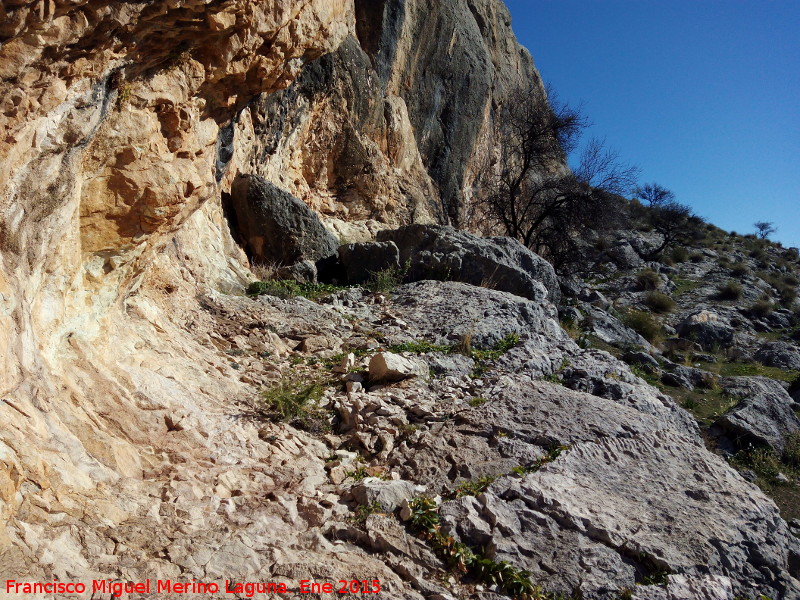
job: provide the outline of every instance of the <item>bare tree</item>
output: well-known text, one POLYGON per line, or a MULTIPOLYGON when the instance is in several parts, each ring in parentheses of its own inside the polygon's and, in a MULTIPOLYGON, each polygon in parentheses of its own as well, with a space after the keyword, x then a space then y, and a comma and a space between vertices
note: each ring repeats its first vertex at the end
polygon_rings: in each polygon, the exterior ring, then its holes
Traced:
POLYGON ((487 216, 504 229, 505 233, 547 258, 559 269, 576 258, 578 246, 577 236, 587 228, 602 223, 611 212, 606 210, 610 196, 627 191, 635 181, 636 169, 623 164, 616 153, 605 148, 603 141, 592 140, 585 146, 578 165, 571 171, 566 165, 568 153, 576 148, 582 131, 589 123, 580 111, 560 102, 552 91, 548 91, 549 100, 533 86, 511 93, 497 112, 494 144, 497 154, 479 176, 477 198, 487 216))
POLYGON ((693 223, 699 220, 692 212, 691 207, 671 199, 650 207, 649 220, 654 229, 662 236, 662 243, 656 248, 649 252, 646 258, 650 260, 656 257, 667 248, 688 237, 693 223))
POLYGON ((772 222, 758 221, 754 225, 757 231, 756 236, 761 239, 767 239, 769 236, 777 231, 777 229, 772 222))
POLYGON ((637 187, 634 191, 634 196, 639 200, 647 202, 650 207, 660 206, 664 204, 675 200, 675 196, 673 192, 666 188, 656 183, 652 183, 637 187))

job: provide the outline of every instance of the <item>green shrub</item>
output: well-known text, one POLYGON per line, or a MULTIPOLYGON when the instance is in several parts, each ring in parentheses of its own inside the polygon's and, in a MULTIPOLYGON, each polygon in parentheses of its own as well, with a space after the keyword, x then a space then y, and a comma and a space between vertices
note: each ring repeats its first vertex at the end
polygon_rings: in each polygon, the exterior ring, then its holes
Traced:
POLYGON ((648 312, 644 311, 630 310, 624 317, 624 324, 638 333, 647 340, 652 343, 656 342, 661 335, 662 331, 661 324, 651 316, 648 312))
POLYGON ((660 292, 652 291, 647 294, 644 302, 653 312, 660 313, 667 313, 672 311, 675 309, 676 305, 675 301, 669 296, 660 292))
POLYGON ((486 403, 487 399, 485 397, 479 396, 475 396, 477 397, 472 397, 468 402, 468 404, 472 407, 478 407, 486 403))
POLYGON ((690 262, 695 263, 703 262, 704 256, 702 253, 698 252, 694 252, 689 255, 690 262))
POLYGON ((747 275, 750 271, 746 264, 742 262, 738 262, 731 265, 730 270, 732 275, 738 277, 743 277, 747 275))
POLYGON ((762 298, 757 301, 749 307, 750 314, 754 316, 759 318, 763 318, 769 316, 774 310, 774 305, 769 299, 762 298))
POLYGON ((271 388, 262 392, 259 412, 271 420, 287 422, 302 429, 312 432, 330 432, 330 414, 317 405, 324 392, 324 385, 318 381, 303 381, 287 376, 282 376, 281 381, 271 388))
POLYGON ((302 296, 312 300, 318 300, 344 288, 328 284, 310 283, 299 283, 293 280, 270 280, 252 282, 247 289, 247 294, 251 296, 267 295, 285 299, 302 296))
POLYGON ((742 286, 738 283, 734 281, 729 281, 718 288, 717 294, 717 298, 721 300, 737 300, 741 299, 743 291, 742 286))
POLYGON ((793 304, 797 297, 797 291, 796 287, 792 286, 782 285, 777 288, 780 301, 782 305, 788 308, 793 304))
POLYGON ((645 269, 637 273, 636 278, 637 286, 642 290, 656 290, 661 284, 661 279, 659 274, 655 271, 651 269, 645 269))
POLYGON ((784 451, 784 460, 789 464, 795 467, 800 467, 800 431, 795 431, 787 436, 784 451))
POLYGON ((405 267, 390 267, 384 270, 373 273, 365 286, 370 292, 387 292, 392 290, 402 284, 404 279, 408 272, 410 265, 406 263, 405 267))
POLYGON ((674 262, 679 263, 686 262, 689 257, 689 253, 687 249, 683 247, 675 247, 672 251, 670 256, 674 262))

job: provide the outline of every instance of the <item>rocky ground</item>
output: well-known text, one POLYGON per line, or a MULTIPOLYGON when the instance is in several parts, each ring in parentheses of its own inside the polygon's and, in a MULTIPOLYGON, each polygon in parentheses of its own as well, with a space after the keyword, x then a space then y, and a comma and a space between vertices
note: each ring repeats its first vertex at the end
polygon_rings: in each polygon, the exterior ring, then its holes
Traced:
MULTIPOLYGON (((492 586, 480 564, 510 564, 509 581, 519 576, 549 593, 585 598, 644 597, 797 597, 798 542, 772 502, 752 482, 765 475, 745 468, 740 439, 762 426, 778 458, 793 438, 794 401, 776 380, 754 377, 724 377, 677 362, 677 351, 666 354, 645 340, 635 349, 636 334, 619 321, 606 282, 569 297, 560 315, 592 316, 597 330, 568 328, 577 343, 561 327, 543 284, 536 300, 459 282, 422 280, 381 292, 358 287, 305 286, 306 298, 281 299, 279 287, 255 298, 216 297, 208 306, 221 322, 219 346, 246 381, 262 386, 262 396, 252 399, 252 415, 310 431, 329 449, 323 535, 375 553, 423 595, 512 593, 500 576, 492 586), (670 396, 673 387, 703 396, 719 392, 743 399, 722 410, 711 428, 670 396), (268 355, 249 332, 256 328, 284 340, 281 351, 268 355), (602 341, 603 318, 629 339, 602 341), (425 517, 439 522, 433 534, 425 528, 425 517), (281 406, 290 400, 307 404, 287 411, 281 406)), ((625 291, 618 275, 616 307, 635 306, 639 292, 625 291)), ((438 230, 455 255, 458 235, 438 230)), ((686 351, 702 352, 699 342, 692 342, 686 351)), ((716 304, 691 308, 710 312, 716 304)), ((410 234, 381 236, 403 240, 410 234)))
POLYGON ((560 312, 563 324, 581 345, 606 349, 632 365, 633 370, 670 395, 696 417, 711 447, 731 458, 744 474, 775 498, 787 520, 800 517, 800 439, 798 413, 800 393, 800 314, 796 300, 800 271, 796 249, 786 249, 764 240, 727 233, 711 225, 703 225, 694 242, 666 254, 662 261, 644 262, 636 251, 653 244, 659 236, 643 231, 626 231, 597 242, 597 274, 582 281, 572 281, 560 312))

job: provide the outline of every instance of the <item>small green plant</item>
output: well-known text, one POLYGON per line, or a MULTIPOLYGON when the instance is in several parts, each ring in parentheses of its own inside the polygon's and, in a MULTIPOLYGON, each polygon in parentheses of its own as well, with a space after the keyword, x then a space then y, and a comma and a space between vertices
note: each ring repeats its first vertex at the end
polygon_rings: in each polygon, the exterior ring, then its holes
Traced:
POLYGON ((784 456, 785 462, 796 468, 800 468, 800 431, 795 431, 787 436, 785 441, 784 456))
POLYGON ((253 296, 268 295, 285 299, 301 296, 315 301, 328 296, 335 292, 346 288, 327 284, 301 283, 291 280, 271 280, 252 282, 247 289, 247 294, 253 296))
POLYGON ((390 291, 402 284, 410 268, 410 261, 404 267, 394 266, 371 274, 370 278, 365 285, 368 290, 373 293, 390 291))
POLYGON ((661 284, 661 277, 657 272, 651 269, 645 269, 636 274, 636 282, 639 289, 647 291, 648 290, 656 290, 661 284))
POLYGON ((123 81, 120 85, 118 89, 117 103, 121 106, 129 103, 132 97, 133 91, 133 87, 132 83, 128 81, 123 81))
POLYGON ((521 465, 513 468, 512 473, 520 475, 536 472, 540 470, 545 465, 557 459, 562 453, 570 448, 570 446, 560 445, 549 449, 546 454, 527 465, 521 465))
POLYGON ((324 393, 324 385, 318 381, 299 381, 284 375, 277 384, 271 388, 262 392, 259 411, 269 419, 275 421, 284 421, 311 432, 330 432, 330 413, 319 407, 318 403, 324 393))
POLYGON ((668 575, 672 573, 668 570, 659 569, 644 577, 639 583, 641 585, 661 585, 666 584, 668 580, 668 575))
POLYGON ((434 499, 425 497, 412 498, 408 503, 411 515, 410 520, 412 527, 417 530, 423 532, 429 532, 435 529, 439 525, 438 507, 434 499))
POLYGON ((763 480, 768 484, 772 483, 781 471, 781 463, 771 448, 750 446, 740 451, 733 457, 732 462, 738 469, 751 469, 763 480))
POLYGON ((660 292, 654 291, 650 291, 646 296, 644 300, 646 306, 656 313, 666 313, 671 312, 675 309, 676 305, 675 301, 669 296, 660 292))
POLYGON ((699 252, 694 252, 689 255, 689 260, 693 263, 698 263, 703 261, 703 254, 699 252))
POLYGON ((481 396, 476 396, 478 397, 472 397, 468 402, 468 404, 472 407, 478 407, 486 403, 487 399, 486 398, 481 396))
POLYGON ((417 354, 424 354, 436 352, 443 353, 450 353, 452 347, 432 344, 424 340, 419 340, 400 344, 394 345, 389 348, 390 351, 394 353, 400 353, 405 352, 417 354))
POLYGON ((360 505, 354 512, 350 519, 354 524, 363 524, 371 514, 375 514, 383 512, 383 508, 380 502, 376 500, 370 504, 364 505, 360 505))
POLYGON ((553 597, 546 594, 530 580, 531 574, 504 561, 497 562, 476 551, 442 532, 439 525, 438 507, 433 499, 417 497, 409 501, 410 517, 410 525, 447 564, 464 574, 468 573, 480 581, 490 585, 496 585, 503 593, 521 600, 546 600, 553 597))
POLYGON ((750 314, 759 318, 764 318, 770 315, 774 311, 775 305, 767 298, 761 298, 749 307, 750 314))
POLYGON ((453 496, 456 498, 467 496, 477 496, 488 488, 497 478, 493 476, 485 476, 473 481, 464 482, 453 491, 453 496))
POLYGON ((651 316, 648 312, 644 311, 631 310, 624 316, 623 320, 624 324, 638 333, 648 341, 652 343, 656 342, 661 336, 663 330, 661 324, 651 316))
POLYGON ((689 253, 687 249, 680 246, 673 249, 670 256, 675 263, 681 263, 686 262, 689 258, 689 253))
POLYGON ((731 265, 730 271, 733 276, 741 278, 749 274, 750 270, 746 264, 742 262, 738 262, 731 265))
POLYGON ((364 464, 356 467, 356 469, 351 471, 346 471, 345 476, 351 478, 355 481, 360 481, 370 476, 364 464))
POLYGON ((733 281, 729 281, 717 289, 717 298, 721 300, 737 300, 741 299, 743 292, 742 286, 737 282, 733 281))
POLYGON ((524 477, 527 473, 526 467, 523 465, 519 465, 512 468, 512 473, 517 476, 520 477, 524 477))

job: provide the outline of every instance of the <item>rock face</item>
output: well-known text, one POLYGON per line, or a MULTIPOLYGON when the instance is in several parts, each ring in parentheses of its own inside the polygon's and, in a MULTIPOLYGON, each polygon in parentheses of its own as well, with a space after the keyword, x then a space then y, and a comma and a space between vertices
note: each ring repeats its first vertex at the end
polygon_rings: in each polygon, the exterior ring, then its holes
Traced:
POLYGON ((784 342, 772 342, 764 345, 755 355, 755 359, 768 366, 792 370, 800 370, 800 350, 794 345, 784 342))
POLYGON ((358 243, 339 246, 338 252, 339 260, 345 269, 347 282, 351 284, 362 284, 368 281, 379 272, 393 269, 400 272, 399 250, 393 242, 373 242, 371 243, 358 243))
POLYGON ((793 411, 797 404, 777 381, 761 377, 739 377, 725 380, 725 391, 735 397, 741 399, 739 403, 716 421, 715 425, 738 447, 743 447, 749 444, 764 445, 775 449, 779 455, 784 451, 786 436, 800 430, 800 421, 793 411))
POLYGON ((412 280, 431 279, 454 280, 508 292, 534 300, 542 300, 546 297, 551 302, 558 304, 560 297, 560 290, 553 267, 546 261, 523 246, 514 239, 504 237, 482 238, 450 227, 418 224, 379 232, 378 241, 392 241, 400 249, 400 263, 409 265, 408 277, 412 280))
POLYGON ((454 0, 432 3, 421 0, 356 0, 355 33, 334 52, 309 65, 286 92, 263 97, 237 124, 236 139, 259 139, 248 153, 251 172, 266 176, 325 214, 348 220, 376 219, 396 226, 410 222, 450 222, 455 224, 462 219, 461 206, 475 176, 475 167, 489 150, 484 136, 494 117, 492 105, 518 82, 532 82, 544 92, 529 53, 514 41, 508 9, 498 0, 454 0))
POLYGON ((338 241, 323 225, 319 218, 304 204, 285 191, 260 177, 243 175, 236 179, 231 189, 231 203, 235 212, 235 227, 246 245, 249 254, 255 262, 289 265, 304 261, 316 261, 333 256, 338 248, 338 241))

